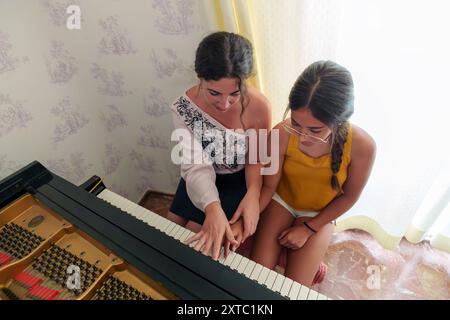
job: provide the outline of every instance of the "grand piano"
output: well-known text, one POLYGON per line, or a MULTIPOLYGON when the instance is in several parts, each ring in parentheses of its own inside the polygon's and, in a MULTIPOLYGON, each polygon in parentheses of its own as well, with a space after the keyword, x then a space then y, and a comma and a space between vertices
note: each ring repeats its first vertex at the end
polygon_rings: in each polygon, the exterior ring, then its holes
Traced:
POLYGON ((35 161, 0 181, 0 299, 71 300, 119 300, 212 299, 240 299, 263 300, 283 299, 302 300, 321 300, 327 297, 237 253, 231 253, 226 259, 222 253, 219 260, 215 261, 182 243, 194 233, 107 189, 100 178, 95 176, 78 187, 55 174, 35 161))

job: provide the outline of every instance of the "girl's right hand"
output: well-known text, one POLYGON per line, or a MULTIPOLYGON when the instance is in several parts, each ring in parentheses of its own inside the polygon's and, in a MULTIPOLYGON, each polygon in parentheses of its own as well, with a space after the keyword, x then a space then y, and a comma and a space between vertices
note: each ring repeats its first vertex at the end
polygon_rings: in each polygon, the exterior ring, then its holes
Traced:
POLYGON ((201 252, 206 255, 211 255, 215 261, 219 258, 221 246, 224 240, 228 240, 233 246, 238 244, 233 235, 230 225, 222 208, 221 207, 219 202, 214 202, 205 207, 205 219, 201 229, 198 233, 185 241, 185 244, 188 245, 193 242, 197 241, 194 247, 194 249, 201 252))
POLYGON ((244 239, 243 237, 244 233, 244 225, 243 220, 242 218, 238 220, 238 221, 231 225, 231 229, 236 240, 237 241, 237 245, 231 245, 231 242, 228 240, 225 241, 224 250, 224 254, 225 258, 229 256, 228 255, 230 251, 230 249, 234 252, 242 243, 244 239))

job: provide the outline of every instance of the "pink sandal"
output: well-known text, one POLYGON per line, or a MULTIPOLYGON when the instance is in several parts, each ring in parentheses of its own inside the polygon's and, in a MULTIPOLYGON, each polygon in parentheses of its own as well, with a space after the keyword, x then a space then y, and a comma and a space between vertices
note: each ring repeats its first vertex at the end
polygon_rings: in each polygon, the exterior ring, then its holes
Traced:
POLYGON ((327 271, 327 265, 322 262, 321 263, 319 266, 319 268, 313 280, 312 285, 313 285, 321 283, 324 279, 326 275, 327 271))

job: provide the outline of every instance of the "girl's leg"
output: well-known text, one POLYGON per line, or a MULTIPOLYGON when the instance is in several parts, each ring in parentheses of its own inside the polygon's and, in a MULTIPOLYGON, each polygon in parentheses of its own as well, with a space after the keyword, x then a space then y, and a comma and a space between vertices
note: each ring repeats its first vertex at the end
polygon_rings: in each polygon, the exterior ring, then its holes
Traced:
POLYGON ((273 199, 262 213, 256 230, 250 259, 270 269, 274 269, 277 264, 280 254, 282 248, 278 241, 278 237, 282 231, 291 226, 294 221, 294 218, 287 209, 274 200, 273 199))
MULTIPOLYGON (((334 225, 330 223, 323 227, 315 234, 310 237, 302 248, 295 250, 288 250, 287 259, 287 263, 284 275, 306 286, 311 287, 314 277, 325 254, 330 242, 334 229, 334 225)), ((307 217, 296 218, 294 225, 300 224, 311 219, 312 218, 307 217)))

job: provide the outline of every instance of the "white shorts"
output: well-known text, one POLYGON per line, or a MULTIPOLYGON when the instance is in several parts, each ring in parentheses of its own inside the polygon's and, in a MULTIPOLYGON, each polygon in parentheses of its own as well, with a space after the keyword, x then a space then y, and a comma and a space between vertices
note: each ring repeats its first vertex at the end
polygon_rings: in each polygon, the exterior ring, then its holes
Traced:
POLYGON ((319 214, 319 212, 311 211, 305 211, 297 210, 291 207, 275 192, 275 193, 272 198, 274 200, 289 211, 294 218, 305 217, 314 217, 319 214))

